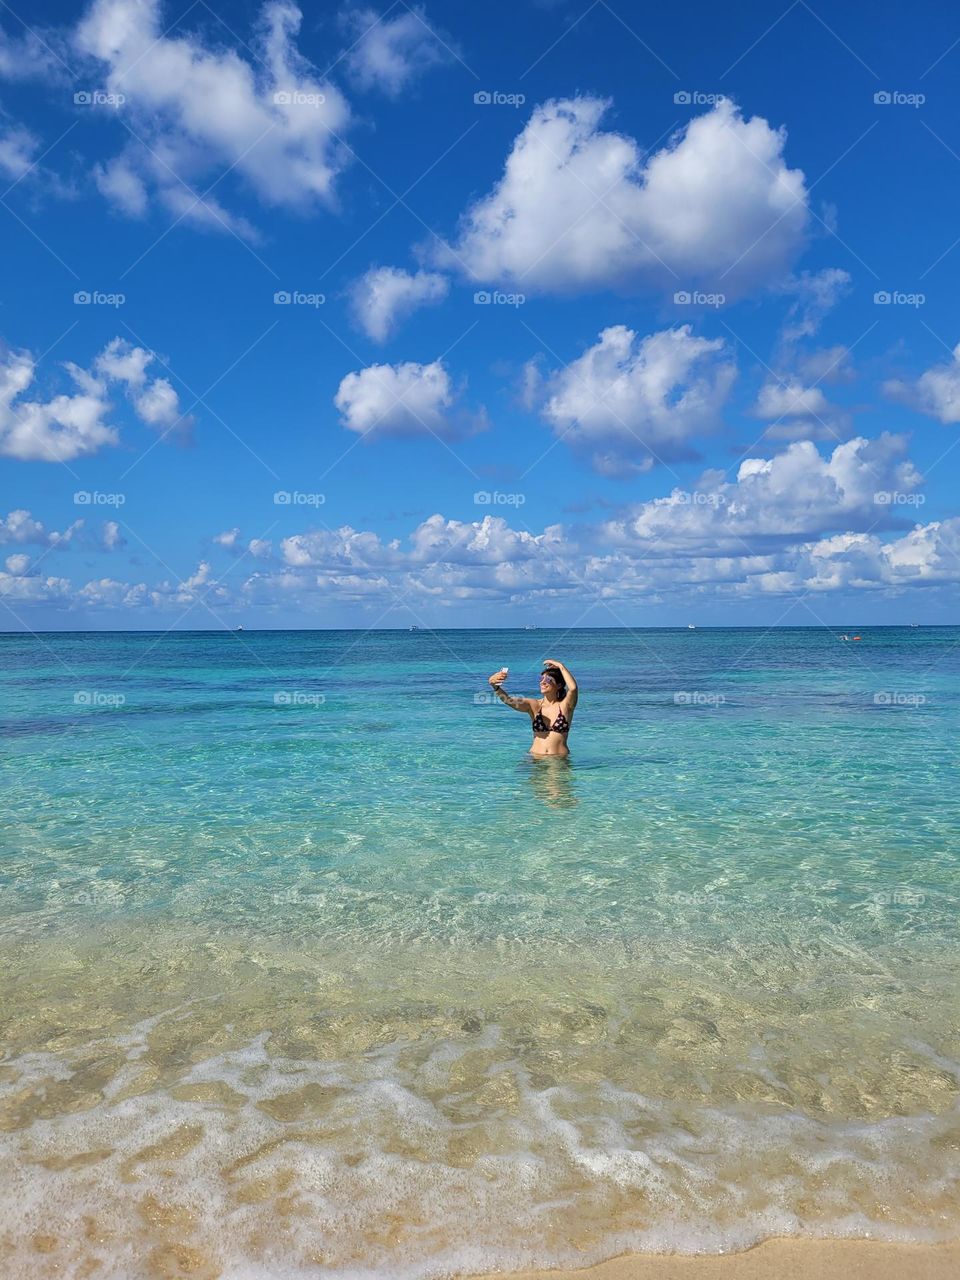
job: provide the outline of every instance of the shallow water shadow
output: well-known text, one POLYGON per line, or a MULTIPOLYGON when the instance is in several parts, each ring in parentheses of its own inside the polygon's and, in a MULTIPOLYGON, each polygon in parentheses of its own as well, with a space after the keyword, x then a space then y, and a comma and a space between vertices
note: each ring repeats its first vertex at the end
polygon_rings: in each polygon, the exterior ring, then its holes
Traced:
POLYGON ((573 766, 570 757, 529 757, 528 775, 536 800, 552 808, 573 808, 580 802, 575 792, 575 782, 573 766))

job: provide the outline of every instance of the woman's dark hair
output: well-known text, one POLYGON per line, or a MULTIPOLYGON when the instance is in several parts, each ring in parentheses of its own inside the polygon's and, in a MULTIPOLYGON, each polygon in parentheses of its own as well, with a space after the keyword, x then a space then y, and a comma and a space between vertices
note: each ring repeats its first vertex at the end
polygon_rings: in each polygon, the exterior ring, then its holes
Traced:
POLYGON ((567 688, 561 671, 557 667, 549 666, 544 668, 542 674, 550 675, 555 681, 558 687, 558 696, 561 700, 566 696, 567 688))

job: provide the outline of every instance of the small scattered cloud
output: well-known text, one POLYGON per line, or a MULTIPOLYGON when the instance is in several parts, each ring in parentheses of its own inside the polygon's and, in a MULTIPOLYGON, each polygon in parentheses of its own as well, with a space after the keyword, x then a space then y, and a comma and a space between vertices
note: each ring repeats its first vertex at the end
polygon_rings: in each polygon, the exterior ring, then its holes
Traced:
POLYGON ((356 321, 369 338, 381 344, 391 336, 399 322, 420 307, 438 303, 446 297, 449 289, 449 281, 444 275, 421 270, 413 274, 397 267, 373 267, 355 282, 350 291, 352 311, 356 321))
POLYGON ((421 6, 405 7, 395 16, 380 16, 371 7, 350 11, 345 17, 345 25, 356 38, 345 59, 348 70, 358 87, 364 90, 377 89, 392 98, 397 98, 414 80, 432 67, 452 59, 452 43, 449 38, 440 34, 427 20, 425 9, 421 6))
POLYGON ((178 395, 169 380, 161 377, 153 380, 139 393, 135 395, 133 403, 137 414, 146 425, 166 431, 178 430, 182 434, 190 430, 193 420, 181 415, 178 395))
POLYGON ((960 343, 954 349, 950 359, 934 365, 925 371, 915 380, 887 380, 883 386, 884 394, 945 424, 960 422, 960 343))
POLYGON ((825 317, 849 291, 852 279, 848 272, 838 268, 827 268, 817 272, 803 272, 792 278, 784 285, 783 292, 794 296, 782 328, 781 339, 787 345, 816 335, 825 317))
POLYGON ((73 394, 60 394, 47 399, 25 399, 25 394, 34 382, 37 370, 35 360, 29 352, 0 351, 0 454, 23 461, 66 462, 118 444, 119 432, 105 420, 110 407, 105 384, 71 363, 64 365, 74 384, 73 394))
POLYGON ((801 379, 808 382, 829 384, 847 383, 853 381, 856 375, 851 363, 851 350, 845 345, 839 344, 830 347, 816 348, 804 353, 798 353, 796 360, 796 369, 801 379))
POLYGON ((484 413, 470 414, 459 406, 460 395, 441 359, 428 364, 407 362, 395 365, 377 364, 349 374, 341 381, 335 400, 344 428, 365 436, 407 436, 432 435, 444 438, 466 435, 485 428, 486 422, 484 413))
POLYGON ((83 519, 74 520, 63 532, 49 530, 26 509, 18 509, 10 512, 6 517, 0 518, 0 545, 19 544, 33 544, 50 547, 64 546, 70 542, 83 527, 83 519))
POLYGON ((121 156, 105 163, 95 164, 92 172, 96 186, 108 202, 128 217, 137 219, 145 217, 149 207, 149 196, 146 182, 137 172, 130 161, 121 156))
POLYGON ((156 356, 117 337, 95 358, 92 372, 68 361, 63 364, 73 384, 73 392, 29 400, 26 394, 36 381, 37 364, 30 352, 0 349, 0 455, 24 461, 68 462, 119 444, 119 430, 107 420, 113 407, 109 398, 111 386, 123 387, 140 419, 156 429, 188 430, 193 420, 180 416, 177 396, 166 379, 150 379, 146 371, 156 356))
POLYGON ((755 404, 750 411, 751 415, 770 421, 764 433, 769 440, 843 440, 852 430, 852 415, 831 402, 819 386, 805 384, 797 378, 789 376, 782 380, 771 379, 762 386, 755 404))
POLYGON ((102 531, 102 546, 104 550, 112 551, 121 549, 127 545, 127 540, 123 537, 118 521, 104 521, 102 531))
POLYGON ((47 32, 44 39, 34 30, 27 28, 20 34, 13 34, 0 27, 0 79, 19 81, 40 78, 61 80, 68 69, 53 47, 60 41, 57 33, 47 32))
POLYGON ((181 581, 164 580, 152 586, 145 583, 128 583, 105 577, 91 581, 74 593, 69 593, 71 607, 89 609, 146 609, 160 611, 175 609, 181 613, 194 605, 222 605, 228 598, 229 592, 214 576, 209 562, 201 561, 193 574, 181 581))
POLYGON ((194 423, 194 417, 182 414, 178 394, 167 377, 149 377, 148 370, 157 359, 156 353, 135 346, 117 336, 95 360, 95 370, 107 379, 124 385, 136 413, 142 422, 166 435, 175 432, 182 441, 190 436, 194 423))
POLYGON ((820 384, 836 384, 853 379, 849 348, 843 345, 811 349, 809 342, 819 331, 825 317, 849 290, 851 278, 846 271, 836 268, 827 268, 818 272, 803 272, 786 281, 779 291, 793 299, 789 307, 777 341, 773 364, 750 412, 753 416, 771 420, 763 435, 768 439, 779 441, 846 439, 853 429, 853 413, 832 403, 820 384))
POLYGON ((4 179, 15 182, 20 180, 33 168, 40 146, 39 141, 33 133, 21 126, 7 123, 0 119, 0 174, 4 179))
POLYGON ((13 186, 18 186, 33 198, 39 193, 47 194, 59 199, 73 199, 77 193, 73 185, 42 163, 44 149, 40 138, 31 130, 11 118, 0 107, 0 179, 7 189, 6 195, 13 186))

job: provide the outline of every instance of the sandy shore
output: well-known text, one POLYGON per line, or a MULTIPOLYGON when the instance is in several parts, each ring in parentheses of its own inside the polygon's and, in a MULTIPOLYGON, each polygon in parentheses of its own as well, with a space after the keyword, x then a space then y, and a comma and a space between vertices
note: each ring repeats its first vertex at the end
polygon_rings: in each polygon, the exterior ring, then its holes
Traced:
POLYGON ((956 1280, 960 1275, 960 1242, 941 1245, 904 1245, 858 1241, 773 1240, 740 1253, 706 1256, 626 1256, 581 1270, 512 1273, 511 1280, 570 1280, 573 1276, 587 1280, 905 1280, 956 1280))

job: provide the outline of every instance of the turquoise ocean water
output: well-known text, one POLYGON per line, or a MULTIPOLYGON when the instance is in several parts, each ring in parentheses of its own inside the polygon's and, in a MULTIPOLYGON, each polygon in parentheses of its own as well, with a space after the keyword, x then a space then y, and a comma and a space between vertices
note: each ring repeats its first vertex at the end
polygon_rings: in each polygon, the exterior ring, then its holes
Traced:
POLYGON ((629 1250, 720 1251, 781 1234, 928 1240, 960 1236, 960 786, 960 628, 868 628, 855 643, 828 629, 8 634, 0 637, 4 822, 0 845, 0 1158, 0 1255, 4 1275, 296 1277, 325 1274, 426 1276, 599 1260, 629 1250), (509 664, 511 691, 533 693, 543 656, 565 660, 582 686, 567 759, 531 760, 529 722, 490 698, 485 676, 509 664))

